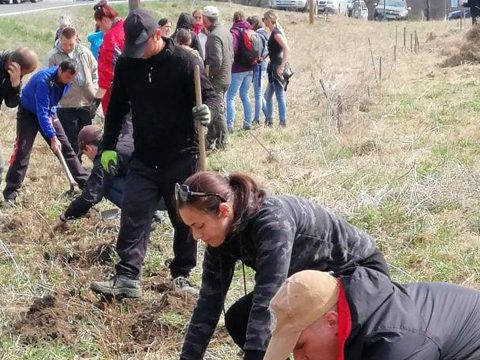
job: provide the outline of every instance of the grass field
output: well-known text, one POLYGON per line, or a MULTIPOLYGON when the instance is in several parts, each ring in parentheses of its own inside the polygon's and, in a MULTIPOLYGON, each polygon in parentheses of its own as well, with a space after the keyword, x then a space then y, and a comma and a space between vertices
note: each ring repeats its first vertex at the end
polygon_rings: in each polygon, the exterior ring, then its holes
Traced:
MULTIPOLYGON (((393 278, 398 281, 448 281, 480 289, 480 134, 478 130, 480 67, 469 57, 458 67, 440 67, 446 57, 460 53, 468 29, 460 30, 456 22, 380 23, 358 21, 342 17, 318 18, 314 25, 308 25, 306 14, 281 12, 280 16, 292 49, 291 62, 295 74, 288 90, 288 127, 265 128, 259 127, 251 132, 241 131, 241 110, 237 109, 236 129, 229 150, 209 156, 209 169, 221 171, 246 171, 263 180, 272 193, 289 193, 311 198, 341 214, 376 238, 390 265, 393 278), (410 51, 410 37, 416 30, 420 47, 417 53, 410 51), (394 46, 398 37, 396 58, 394 62, 394 46), (380 76, 380 56, 382 60, 382 80, 380 76), (407 34, 404 49, 404 26, 407 34)), ((52 233, 51 226, 68 203, 67 185, 56 160, 40 138, 36 143, 18 208, 0 208, 0 323, 2 327, 0 338, 2 359, 176 359, 194 302, 166 291, 168 270, 164 263, 171 255, 171 227, 165 223, 153 232, 143 272, 144 298, 101 307, 89 289, 90 280, 109 276, 116 260, 113 252, 118 226, 116 221, 101 221, 94 210, 91 217, 74 222, 66 233, 52 233)), ((65 12, 59 11, 0 19, 0 49, 29 45, 43 55, 52 46, 57 17, 65 12)), ((240 359, 239 353, 220 324, 205 359, 240 359)), ((15 111, 4 109, 0 112, 0 138, 6 159, 11 154, 15 131, 15 111)), ((181 11, 190 11, 204 2, 177 1, 173 2, 151 2, 146 5, 160 17, 168 16, 175 20, 181 11)), ((90 8, 69 9, 82 38, 94 27, 90 8)), ((248 14, 262 14, 262 9, 217 3, 227 25, 234 11, 241 8, 248 14)), ((229 304, 244 292, 240 266, 227 300, 229 304)), ((247 269, 248 289, 253 287, 253 272, 247 269)), ((200 272, 198 266, 192 278, 199 286, 200 272)), ((107 202, 96 207, 101 210, 111 207, 107 202)), ((122 15, 126 14, 126 6, 118 5, 122 15)))

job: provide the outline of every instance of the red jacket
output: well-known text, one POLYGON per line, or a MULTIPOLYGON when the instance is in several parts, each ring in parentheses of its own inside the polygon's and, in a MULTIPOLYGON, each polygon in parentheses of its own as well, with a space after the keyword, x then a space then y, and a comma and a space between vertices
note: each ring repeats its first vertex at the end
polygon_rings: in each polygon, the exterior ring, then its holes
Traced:
POLYGON ((110 91, 113 80, 114 73, 114 69, 117 59, 121 55, 124 45, 125 38, 123 24, 125 20, 122 19, 113 24, 112 28, 106 33, 103 39, 103 42, 99 50, 98 67, 98 74, 99 79, 98 84, 100 88, 108 90, 102 100, 102 107, 105 115, 107 109, 110 96, 110 91))

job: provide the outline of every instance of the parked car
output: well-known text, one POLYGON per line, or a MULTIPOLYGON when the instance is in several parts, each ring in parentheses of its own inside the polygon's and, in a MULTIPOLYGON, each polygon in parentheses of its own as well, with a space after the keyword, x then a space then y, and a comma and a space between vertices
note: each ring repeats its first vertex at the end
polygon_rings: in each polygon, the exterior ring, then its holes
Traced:
MULTIPOLYGON (((275 9, 285 10, 304 11, 309 11, 309 1, 307 0, 269 0, 269 7, 275 9)), ((314 1, 314 5, 315 7, 314 12, 318 14, 317 5, 317 1, 314 1)))
POLYGON ((42 0, 0 0, 0 4, 17 4, 26 2, 30 2, 35 3, 40 1, 42 0))
POLYGON ((340 14, 345 13, 347 4, 346 0, 317 0, 317 7, 318 13, 325 13, 340 14))
POLYGON ((354 0, 352 8, 352 14, 351 16, 357 19, 361 19, 366 20, 368 19, 368 8, 364 0, 354 0))
POLYGON ((352 17, 353 5, 353 3, 356 1, 354 0, 348 0, 346 1, 345 12, 345 16, 352 17))
POLYGON ((462 9, 449 12, 447 17, 449 21, 450 20, 454 20, 462 18, 471 18, 471 15, 470 8, 464 8, 466 9, 462 9))
POLYGON ((376 4, 374 16, 374 20, 405 20, 408 18, 410 7, 407 7, 406 0, 382 0, 376 4))

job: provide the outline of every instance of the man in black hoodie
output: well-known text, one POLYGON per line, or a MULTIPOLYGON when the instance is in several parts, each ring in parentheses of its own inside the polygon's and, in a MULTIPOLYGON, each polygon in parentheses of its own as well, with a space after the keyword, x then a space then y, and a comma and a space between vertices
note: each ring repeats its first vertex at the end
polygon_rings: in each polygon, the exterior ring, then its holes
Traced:
POLYGON ((271 301, 270 307, 275 323, 271 339, 264 360, 284 360, 293 352, 295 360, 344 360, 471 360, 480 359, 480 292, 454 285, 442 283, 416 283, 403 286, 392 283, 386 275, 366 267, 358 267, 351 275, 335 278, 329 273, 311 270, 296 273, 285 282, 271 301))
MULTIPOLYGON (((25 47, 12 51, 4 50, 0 51, 0 108, 4 101, 7 107, 12 108, 18 106, 20 99, 21 80, 23 76, 32 72, 37 68, 38 60, 36 53, 29 48, 25 47)), ((2 155, 1 142, 0 144, 0 183, 4 167, 4 161, 2 155)))
POLYGON ((195 127, 197 123, 207 126, 210 121, 210 109, 216 114, 220 105, 220 100, 214 91, 205 73, 201 70, 201 88, 204 105, 195 107, 194 68, 197 64, 202 69, 202 62, 187 50, 175 45, 171 39, 163 38, 157 23, 149 12, 143 9, 137 9, 130 12, 125 21, 125 45, 122 55, 116 64, 111 98, 106 117, 101 162, 105 172, 117 163, 116 145, 123 118, 131 108, 134 139, 134 151, 126 181, 122 207, 121 225, 116 249, 121 261, 116 265, 116 275, 108 281, 93 281, 90 288, 98 293, 120 297, 141 297, 140 274, 149 239, 152 216, 161 197, 165 199, 169 217, 174 228, 173 252, 175 257, 169 266, 174 287, 183 292, 195 292, 188 280, 189 272, 196 264, 196 242, 191 238, 188 227, 178 218, 173 198, 176 182, 182 182, 196 171, 199 149, 195 127))

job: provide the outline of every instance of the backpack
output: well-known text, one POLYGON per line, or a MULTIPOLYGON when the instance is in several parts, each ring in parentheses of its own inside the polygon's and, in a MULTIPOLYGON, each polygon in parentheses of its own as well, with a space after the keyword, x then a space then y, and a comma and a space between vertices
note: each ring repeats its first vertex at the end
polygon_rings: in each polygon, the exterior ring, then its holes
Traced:
POLYGON ((237 52, 235 55, 235 62, 240 65, 244 67, 251 67, 259 61, 260 41, 258 34, 254 30, 242 28, 237 30, 239 30, 238 43, 238 47, 237 52))

